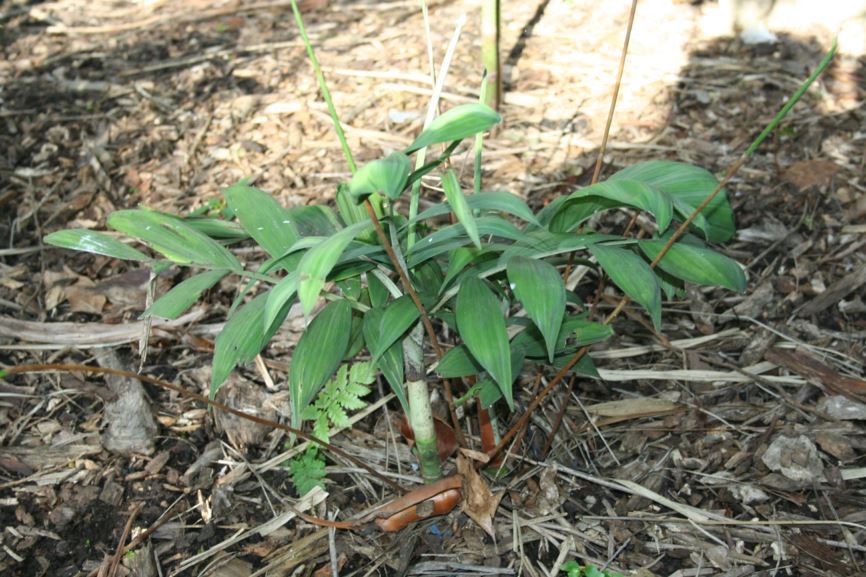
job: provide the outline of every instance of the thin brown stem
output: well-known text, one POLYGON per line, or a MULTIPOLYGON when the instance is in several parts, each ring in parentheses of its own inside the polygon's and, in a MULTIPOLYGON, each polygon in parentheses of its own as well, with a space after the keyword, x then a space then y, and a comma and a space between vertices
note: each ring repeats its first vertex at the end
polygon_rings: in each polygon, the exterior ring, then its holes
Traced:
POLYGON ((620 58, 616 80, 614 86, 602 141, 597 158, 592 180, 592 184, 597 183, 599 179, 614 114, 620 88, 632 30, 637 6, 637 0, 632 0, 627 27, 620 58))
POLYGON ((188 390, 178 385, 145 375, 123 370, 109 368, 75 364, 31 364, 11 367, 4 369, 5 375, 51 372, 78 372, 104 374, 134 379, 154 385, 167 390, 173 391, 183 396, 206 404, 214 408, 252 422, 284 431, 316 444, 342 458, 365 470, 373 476, 399 493, 406 493, 403 488, 377 471, 371 466, 334 445, 317 438, 287 425, 244 412, 202 395, 188 390))
MULTIPOLYGON (((399 276, 404 289, 418 309, 421 320, 436 355, 439 360, 444 356, 444 352, 439 342, 428 313, 409 279, 408 274, 401 265, 393 248, 369 199, 364 202, 369 216, 374 225, 377 235, 391 262, 399 276)), ((460 446, 465 446, 465 440, 460 429, 450 381, 445 378, 444 385, 445 397, 454 429, 456 440, 460 446)))

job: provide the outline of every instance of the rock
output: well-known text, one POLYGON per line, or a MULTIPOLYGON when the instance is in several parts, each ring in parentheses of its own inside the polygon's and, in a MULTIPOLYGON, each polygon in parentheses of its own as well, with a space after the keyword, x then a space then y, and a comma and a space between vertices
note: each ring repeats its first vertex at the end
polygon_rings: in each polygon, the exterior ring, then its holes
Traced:
POLYGON ((817 404, 817 409, 834 419, 841 420, 866 420, 866 404, 851 400, 841 395, 823 397, 817 404))
POLYGON ((774 439, 761 458, 765 465, 772 471, 778 472, 790 480, 803 483, 810 483, 816 481, 826 481, 824 474, 824 467, 814 443, 805 434, 794 437, 779 435, 774 439))

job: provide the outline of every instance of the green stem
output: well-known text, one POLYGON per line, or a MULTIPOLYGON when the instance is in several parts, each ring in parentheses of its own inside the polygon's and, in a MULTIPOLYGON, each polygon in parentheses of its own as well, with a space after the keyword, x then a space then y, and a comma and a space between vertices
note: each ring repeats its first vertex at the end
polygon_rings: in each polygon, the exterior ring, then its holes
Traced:
POLYGON ((322 70, 308 37, 302 17, 299 9, 296 0, 292 0, 291 5, 297 25, 307 52, 308 57, 314 70, 321 93, 326 102, 336 132, 342 148, 343 153, 350 170, 354 174, 357 169, 350 149, 347 142, 341 123, 338 116, 322 70))
POLYGON ((435 428, 429 397, 429 391, 425 380, 411 380, 407 382, 410 411, 409 421, 414 434, 416 447, 421 467, 422 476, 425 482, 431 483, 441 479, 441 462, 439 458, 435 428))
POLYGON ((758 147, 775 128, 799 100, 821 73, 825 70, 832 60, 837 50, 837 38, 834 38, 830 49, 814 71, 798 89, 767 126, 753 142, 745 152, 743 156, 750 157, 758 147))

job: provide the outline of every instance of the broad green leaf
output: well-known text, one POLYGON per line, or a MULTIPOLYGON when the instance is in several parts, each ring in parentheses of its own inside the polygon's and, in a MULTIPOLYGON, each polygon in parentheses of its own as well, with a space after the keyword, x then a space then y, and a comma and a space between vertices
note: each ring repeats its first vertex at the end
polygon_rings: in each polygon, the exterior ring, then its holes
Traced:
POLYGON ((329 274, 338 261, 342 253, 352 240, 364 230, 370 226, 370 221, 366 220, 352 225, 339 231, 307 251, 299 263, 297 268, 298 278, 298 293, 305 316, 311 312, 329 274))
POLYGON ((438 375, 443 378, 460 378, 472 375, 477 375, 485 369, 474 359, 465 345, 459 345, 449 349, 437 364, 435 370, 438 375))
POLYGON ((474 277, 470 277, 463 281, 456 300, 456 320, 461 339, 475 358, 498 384, 511 410, 513 409, 511 354, 505 320, 502 313, 499 302, 494 294, 484 281, 474 277))
POLYGON ((347 184, 342 183, 337 187, 336 200, 337 208, 344 225, 348 226, 367 219, 368 215, 364 206, 357 205, 349 193, 349 188, 347 184))
POLYGON ((289 306, 285 306, 270 327, 264 327, 263 320, 268 293, 262 293, 240 308, 230 317, 215 341, 215 345, 210 393, 212 398, 219 388, 237 364, 250 361, 266 346, 288 313, 289 306))
MULTIPOLYGON (((564 318, 560 329, 555 351, 557 355, 575 350, 580 347, 603 341, 612 336, 613 330, 609 325, 588 321, 584 315, 569 315, 564 318)), ((543 337, 535 325, 528 327, 516 335, 512 341, 512 349, 521 348, 525 351, 525 355, 530 358, 548 358, 547 347, 543 337)))
POLYGON ((297 292, 298 280, 298 276, 296 272, 291 272, 272 288, 267 292, 267 300, 263 322, 265 327, 270 327, 285 307, 295 296, 297 292))
MULTIPOLYGON (((682 280, 700 285, 721 286, 739 292, 745 292, 747 283, 743 270, 737 262, 721 254, 710 249, 680 242, 676 242, 657 265, 662 271, 682 280)), ((640 249, 653 261, 666 244, 664 240, 639 241, 640 249)))
POLYGON ((375 275, 375 274, 369 273, 367 275, 368 292, 369 294, 371 307, 375 309, 380 307, 386 303, 390 293, 381 280, 375 275))
MULTIPOLYGON (((466 196, 466 200, 472 210, 502 212, 510 214, 535 225, 541 226, 535 216, 526 204, 516 195, 503 191, 483 192, 466 196)), ((429 208, 420 213, 413 221, 419 221, 447 214, 452 210, 447 203, 440 203, 429 208)))
POLYGON ((451 108, 435 119, 404 152, 409 154, 422 148, 438 143, 458 141, 470 136, 487 131, 501 120, 501 116, 488 106, 478 103, 470 103, 451 108))
POLYGON ((365 320, 365 335, 372 359, 375 362, 395 342, 399 341, 406 331, 415 323, 419 316, 419 311, 408 295, 404 295, 386 306, 377 327, 371 327, 368 331, 367 326, 372 324, 365 320))
POLYGON ((406 187, 410 169, 410 161, 407 155, 400 152, 396 152, 383 159, 379 159, 368 163, 361 167, 353 176, 349 184, 349 192, 354 199, 359 204, 370 195, 374 193, 381 193, 392 200, 396 200, 406 187))
POLYGON ((645 308, 650 315, 654 326, 658 331, 661 326, 661 288, 654 273, 645 260, 631 250, 617 247, 599 244, 594 244, 589 247, 590 253, 595 256, 600 266, 610 277, 613 282, 630 298, 645 308))
POLYGON ((301 237, 314 236, 330 236, 340 229, 336 217, 331 209, 324 205, 313 205, 309 206, 296 206, 285 209, 285 211, 296 228, 301 237))
POLYGON ((251 237, 238 223, 228 221, 217 218, 196 218, 184 217, 183 222, 190 227, 214 239, 229 241, 240 241, 251 237))
POLYGON ((480 238, 474 216, 470 207, 462 191, 457 178, 453 170, 449 169, 443 177, 442 182, 446 197, 449 204, 458 221, 463 225, 468 235, 478 249, 481 248, 480 238))
POLYGON ((238 220, 251 237, 273 257, 277 258, 286 253, 299 238, 298 230, 283 207, 270 195, 254 187, 243 184, 237 184, 226 189, 223 194, 229 207, 233 210, 238 220))
POLYGON ((174 262, 188 265, 193 264, 209 268, 224 269, 241 272, 242 267, 235 257, 224 247, 209 237, 187 225, 180 219, 153 211, 140 209, 118 211, 109 216, 108 225, 112 228, 144 242, 152 248, 174 262))
POLYGON ((106 234, 86 229, 68 229, 51 233, 44 238, 45 243, 53 246, 96 254, 124 260, 147 261, 152 260, 147 255, 106 234))
MULTIPOLYGON (((583 218, 587 218, 598 210, 612 206, 629 206, 641 209, 653 215, 661 232, 665 231, 670 224, 673 212, 671 198, 665 193, 639 181, 621 178, 598 183, 578 190, 568 196, 562 208, 574 205, 579 206, 583 203, 588 203, 590 212, 583 218), (596 204, 599 198, 610 202, 596 204)), ((573 217, 575 226, 580 223, 579 219, 573 217)))
POLYGON ((214 270, 201 273, 191 277, 178 284, 157 300, 140 316, 144 318, 153 316, 172 320, 177 318, 198 300, 203 292, 209 289, 228 273, 224 270, 214 270))
POLYGON ((547 348, 549 361, 553 361, 557 340, 566 306, 566 290, 561 277, 556 268, 542 260, 517 256, 507 262, 507 275, 513 291, 529 316, 543 335, 547 348))
MULTIPOLYGON (((382 353, 375 364, 382 372, 399 401, 404 411, 408 416, 408 402, 404 388, 404 364, 402 340, 398 340, 382 353)), ((384 308, 373 308, 364 315, 363 327, 364 337, 369 349, 371 343, 377 342, 379 328, 385 312, 384 308)))
MULTIPOLYGON (((601 379, 594 362, 589 354, 584 354, 570 370, 569 373, 588 377, 599 380, 601 379)), ((576 352, 573 351, 561 356, 558 356, 554 359, 553 368, 560 369, 570 362, 576 352)))
POLYGON ((484 253, 478 249, 470 247, 460 247, 451 251, 450 252, 447 260, 448 264, 448 270, 442 283, 440 289, 445 287, 452 280, 467 266, 484 253))
MULTIPOLYGON (((641 181, 658 190, 665 193, 687 205, 689 213, 699 206, 703 201, 718 185, 719 181, 713 174, 702 168, 684 163, 665 160, 652 160, 631 166, 611 176, 608 182, 621 179, 641 181)), ((705 220, 701 223, 695 221, 694 225, 711 242, 725 242, 731 239, 735 232, 733 212, 728 199, 726 191, 722 190, 701 213, 705 220)), ((688 215, 682 204, 674 203, 681 218, 685 219, 688 215)))
MULTIPOLYGON (((459 223, 443 228, 419 240, 408 253, 407 262, 409 268, 414 268, 425 261, 470 243, 470 239, 463 224, 459 223)), ((483 236, 490 236, 515 241, 526 240, 527 235, 509 222, 499 217, 488 216, 475 219, 479 234, 483 236)), ((491 244, 487 244, 486 248, 491 248, 491 244)))
POLYGON ((290 391, 292 402, 292 426, 297 427, 300 422, 302 412, 311 402, 324 384, 339 366, 349 343, 352 320, 351 307, 347 301, 339 300, 324 307, 309 325, 293 351, 289 379, 290 391))
MULTIPOLYGON (((472 390, 476 391, 484 409, 488 409, 500 399, 504 396, 494 379, 486 378, 473 385, 472 390)), ((520 374, 523 366, 524 358, 522 350, 512 348, 512 372, 515 378, 520 374)), ((481 371, 477 371, 473 373, 466 373, 462 376, 477 375, 481 371)))

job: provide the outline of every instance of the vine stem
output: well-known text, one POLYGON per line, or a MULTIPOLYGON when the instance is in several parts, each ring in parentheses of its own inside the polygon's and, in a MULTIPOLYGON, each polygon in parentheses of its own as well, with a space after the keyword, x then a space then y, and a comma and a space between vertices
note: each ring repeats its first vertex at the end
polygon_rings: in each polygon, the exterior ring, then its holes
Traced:
MULTIPOLYGON (((654 269, 677 240, 683 235, 694 220, 712 201, 749 159, 757 148, 778 125, 817 78, 829 65, 837 51, 837 40, 834 39, 830 49, 814 71, 802 84, 747 149, 728 169, 725 175, 712 192, 707 195, 701 203, 676 230, 649 266, 654 269)), ((537 394, 517 421, 502 438, 497 446, 487 453, 488 457, 493 458, 498 454, 527 422, 530 416, 551 391, 561 382, 578 361, 590 350, 588 346, 580 349, 556 374, 542 391, 537 394)), ((630 300, 629 296, 624 296, 603 323, 608 325, 614 321, 630 300)))
POLYGON ((252 422, 284 431, 316 444, 338 456, 343 458, 366 471, 394 490, 401 494, 406 492, 401 486, 386 477, 365 462, 351 455, 334 445, 287 425, 244 412, 195 392, 190 391, 178 385, 152 377, 125 370, 76 364, 31 364, 10 367, 0 371, 0 378, 16 374, 26 374, 52 372, 79 372, 97 374, 105 374, 139 380, 179 394, 183 396, 206 404, 214 408, 252 422))

